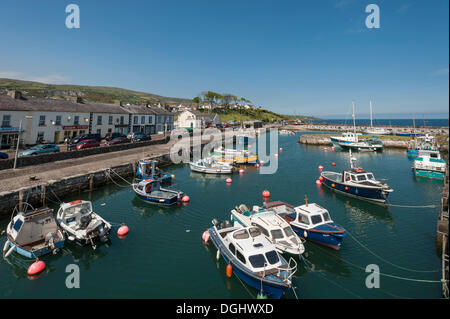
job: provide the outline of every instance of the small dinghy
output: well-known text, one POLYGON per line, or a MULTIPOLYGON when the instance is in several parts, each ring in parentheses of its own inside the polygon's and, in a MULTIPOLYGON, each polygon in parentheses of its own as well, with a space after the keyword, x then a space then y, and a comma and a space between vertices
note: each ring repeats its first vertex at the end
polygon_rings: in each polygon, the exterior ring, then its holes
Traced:
POLYGON ((184 193, 180 191, 176 191, 160 187, 160 183, 159 180, 147 179, 141 181, 137 183, 133 183, 132 186, 133 190, 138 197, 143 200, 149 203, 163 205, 172 205, 176 203, 181 202, 184 193))
POLYGON ((326 209, 314 203, 308 204, 306 197, 306 204, 301 206, 295 207, 292 206, 283 202, 277 201, 267 203, 266 208, 273 211, 288 222, 296 233, 300 236, 308 240, 339 250, 341 246, 343 238, 347 236, 345 229, 331 220, 329 213, 326 209))
POLYGON ((235 207, 231 212, 231 219, 238 222, 244 226, 257 226, 263 234, 273 243, 274 243, 278 252, 282 253, 286 253, 299 256, 304 253, 305 249, 300 237, 296 235, 289 224, 283 218, 279 216, 273 211, 264 209, 257 206, 254 206, 252 211, 249 210, 246 205, 242 204, 238 207, 235 207))
POLYGON ((213 220, 213 226, 209 229, 208 233, 214 245, 227 264, 231 265, 231 269, 242 281, 260 291, 261 296, 265 295, 274 298, 279 298, 284 294, 287 289, 292 287, 292 277, 297 269, 297 264, 293 258, 289 258, 289 263, 276 251, 276 247, 265 237, 257 227, 244 227, 238 223, 233 226, 227 220, 219 225, 217 221, 213 220))
POLYGON ((228 163, 222 162, 218 162, 214 161, 211 157, 209 157, 205 159, 201 159, 195 162, 190 162, 190 167, 191 171, 209 174, 231 174, 233 171, 233 166, 228 163))
POLYGON ((345 170, 341 173, 326 171, 322 172, 321 175, 323 185, 337 192, 345 195, 370 201, 373 201, 381 203, 385 203, 389 194, 394 190, 388 185, 375 179, 373 173, 365 171, 361 168, 354 166, 353 162, 357 160, 352 155, 351 150, 349 154, 350 158, 351 169, 345 170))
POLYGON ((169 183, 173 182, 172 181, 172 175, 168 173, 162 171, 156 166, 157 162, 156 160, 146 159, 141 159, 143 160, 139 160, 138 166, 136 172, 136 177, 141 180, 150 179, 159 179, 162 184, 169 183))
POLYGON ((25 202, 23 211, 19 211, 17 207, 14 210, 11 220, 6 229, 7 235, 7 240, 3 248, 5 259, 14 251, 23 256, 30 258, 37 258, 50 253, 56 254, 64 245, 64 235, 57 225, 53 216, 53 210, 47 207, 38 209, 35 209, 29 204, 25 202))
POLYGON ((76 200, 68 203, 61 204, 56 217, 58 224, 63 230, 69 240, 73 241, 82 246, 90 244, 95 250, 96 248, 95 241, 105 242, 108 241, 110 232, 112 228, 111 224, 93 211, 91 201, 76 200))

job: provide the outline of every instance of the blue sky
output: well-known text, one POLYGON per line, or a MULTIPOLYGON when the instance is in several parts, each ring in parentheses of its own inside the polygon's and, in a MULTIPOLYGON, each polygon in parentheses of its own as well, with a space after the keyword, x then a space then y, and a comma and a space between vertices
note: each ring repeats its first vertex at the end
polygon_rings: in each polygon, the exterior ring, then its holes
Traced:
POLYGON ((194 97, 205 89, 247 97, 256 104, 280 113, 327 116, 350 113, 352 99, 356 101, 357 113, 362 117, 369 112, 369 99, 373 100, 375 116, 384 116, 388 113, 403 114, 409 118, 411 114, 448 117, 449 85, 449 5, 447 0, 416 1, 398 0, 380 1, 338 0, 304 1, 228 0, 219 1, 175 0, 125 1, 42 1, 2 0, 0 4, 0 77, 16 78, 54 83, 113 86, 175 97, 194 97), (65 7, 71 3, 79 4, 81 16, 81 29, 67 29, 65 7), (380 8, 380 29, 365 28, 365 6, 375 2, 380 8))

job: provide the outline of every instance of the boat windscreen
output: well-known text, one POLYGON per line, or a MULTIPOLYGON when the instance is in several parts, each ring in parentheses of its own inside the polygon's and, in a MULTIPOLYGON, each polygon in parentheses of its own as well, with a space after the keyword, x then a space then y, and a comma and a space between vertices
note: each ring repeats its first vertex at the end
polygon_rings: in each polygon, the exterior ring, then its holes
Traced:
POLYGON ((249 238, 249 236, 248 232, 244 229, 237 231, 233 234, 233 238, 236 239, 245 239, 249 238))
POLYGON ((287 237, 291 237, 291 236, 295 235, 295 234, 292 229, 291 227, 286 227, 283 229, 287 237))
POLYGON ((362 174, 361 175, 357 175, 357 180, 360 181, 365 181, 366 179, 366 175, 362 174))
POLYGON ((323 216, 323 220, 326 221, 330 221, 330 217, 328 212, 324 212, 322 216, 323 216))
POLYGON ((253 227, 249 229, 249 232, 252 237, 256 237, 260 235, 261 235, 261 231, 257 228, 255 227, 253 227))
POLYGON ((13 227, 15 231, 16 229, 17 233, 20 229, 23 223, 22 220, 18 219, 14 224, 13 227))
POLYGON ((274 229, 276 230, 271 230, 271 234, 273 239, 282 239, 284 237, 282 232, 281 229, 274 229))
POLYGON ((321 222, 322 222, 322 218, 321 215, 315 215, 311 216, 312 225, 313 224, 317 224, 321 222))
POLYGON ((372 173, 368 173, 367 176, 368 180, 375 180, 374 175, 372 173))
POLYGON ((261 268, 265 266, 266 262, 266 261, 263 255, 261 254, 256 254, 258 255, 253 255, 248 258, 251 264, 254 268, 261 268))
POLYGON ((271 250, 273 251, 270 251, 265 254, 268 261, 271 265, 273 265, 279 262, 279 259, 278 255, 275 250, 271 250))

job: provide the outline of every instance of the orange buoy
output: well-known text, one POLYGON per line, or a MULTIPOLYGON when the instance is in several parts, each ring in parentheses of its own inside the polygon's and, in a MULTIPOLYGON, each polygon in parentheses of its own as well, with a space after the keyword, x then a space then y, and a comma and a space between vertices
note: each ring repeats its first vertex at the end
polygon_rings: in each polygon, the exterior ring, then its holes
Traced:
POLYGON ((228 264, 226 268, 226 274, 229 279, 232 275, 232 268, 231 264, 228 264))
POLYGON ((245 170, 244 172, 244 169, 240 169, 239 172, 240 174, 244 174, 245 170))
POLYGON ((124 225, 122 226, 118 229, 117 234, 119 237, 119 238, 128 234, 129 230, 128 226, 124 225))
POLYGON ((189 202, 190 200, 189 196, 187 195, 186 195, 182 197, 182 202, 185 203, 189 202))
POLYGON ((27 274, 30 275, 35 275, 41 272, 45 269, 46 266, 44 261, 37 261, 35 262, 29 266, 28 271, 27 269, 27 274))
POLYGON ((336 163, 334 162, 332 162, 332 166, 336 166, 336 163))
POLYGON ((330 185, 334 188, 335 186, 334 182, 333 184, 330 185))
POLYGON ((323 176, 320 176, 319 179, 321 182, 325 179, 324 178, 323 176))
POLYGON ((318 168, 319 171, 323 171, 323 168, 325 168, 321 165, 319 165, 318 168))
POLYGON ((270 197, 270 192, 268 190, 264 190, 262 193, 263 197, 270 197))
POLYGON ((319 179, 317 181, 316 179, 316 184, 319 185, 323 184, 322 183, 319 179))
POLYGON ((209 232, 207 229, 202 235, 202 239, 204 243, 208 243, 208 242, 210 238, 209 232))
POLYGON ((281 153, 283 150, 283 148, 281 146, 279 150, 280 150, 281 153))
POLYGON ((231 178, 227 178, 226 181, 227 185, 228 184, 232 183, 232 179, 231 178))

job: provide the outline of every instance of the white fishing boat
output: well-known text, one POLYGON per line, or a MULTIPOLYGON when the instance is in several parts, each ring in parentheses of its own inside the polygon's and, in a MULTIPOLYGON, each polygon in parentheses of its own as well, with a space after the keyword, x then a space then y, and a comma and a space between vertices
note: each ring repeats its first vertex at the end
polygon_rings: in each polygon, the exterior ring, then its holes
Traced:
POLYGON ((278 252, 301 256, 305 250, 302 240, 292 229, 290 225, 273 211, 264 209, 257 206, 253 207, 252 211, 249 210, 246 205, 242 204, 238 207, 235 207, 231 212, 231 219, 238 222, 245 227, 254 226, 258 227, 263 234, 276 246, 278 252))
POLYGON ((93 211, 91 201, 76 200, 68 203, 61 204, 56 217, 57 222, 67 236, 68 239, 82 246, 90 244, 95 250, 96 248, 95 241, 99 240, 102 242, 108 241, 110 232, 112 228, 111 224, 93 211))
POLYGON ((279 133, 281 135, 295 135, 296 133, 292 131, 283 129, 284 130, 280 130, 279 133))
POLYGON ((423 177, 433 179, 444 180, 445 176, 446 168, 446 162, 441 157, 439 151, 435 150, 418 150, 418 157, 414 161, 413 169, 416 177, 423 177))
POLYGON ((209 157, 205 159, 201 159, 195 162, 190 162, 190 167, 191 171, 209 174, 230 174, 232 173, 234 168, 233 167, 230 163, 224 162, 216 161, 211 157, 209 157))

